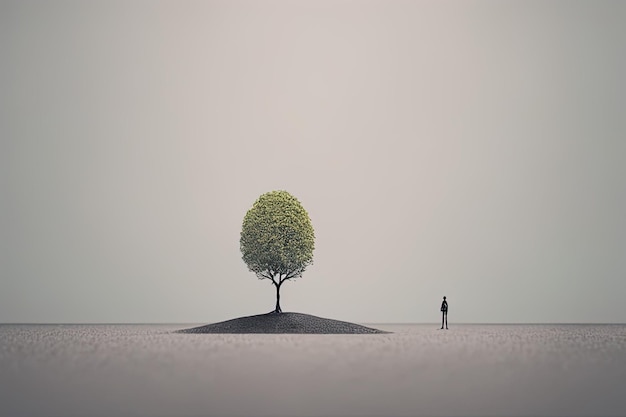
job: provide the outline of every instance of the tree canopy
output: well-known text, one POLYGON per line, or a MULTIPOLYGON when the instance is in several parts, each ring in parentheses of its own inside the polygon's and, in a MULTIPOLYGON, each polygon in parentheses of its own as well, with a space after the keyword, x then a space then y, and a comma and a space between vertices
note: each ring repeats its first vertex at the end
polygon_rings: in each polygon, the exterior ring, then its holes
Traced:
POLYGON ((244 216, 240 240, 240 247, 243 259, 250 271, 254 272, 259 279, 269 279, 277 288, 277 302, 276 311, 280 313, 279 294, 280 286, 287 280, 299 277, 313 261, 314 239, 314 231, 308 213, 297 199, 286 191, 274 191, 262 194, 244 216))

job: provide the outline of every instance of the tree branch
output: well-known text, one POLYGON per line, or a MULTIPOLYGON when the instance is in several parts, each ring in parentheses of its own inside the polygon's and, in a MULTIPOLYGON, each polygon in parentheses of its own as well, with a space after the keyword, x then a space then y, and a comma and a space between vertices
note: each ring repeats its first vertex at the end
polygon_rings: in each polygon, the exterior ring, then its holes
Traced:
POLYGON ((268 273, 264 272, 261 272, 256 275, 260 278, 258 279, 272 279, 272 278, 268 273))
POLYGON ((276 276, 277 272, 271 270, 272 278, 272 283, 273 281, 274 285, 279 286, 280 284, 280 274, 278 274, 279 276, 277 281, 276 276))
POLYGON ((287 274, 286 272, 284 277, 282 277, 280 282, 281 284, 286 281, 299 276, 303 272, 300 270, 296 270, 288 273, 287 274))
POLYGON ((299 270, 295 270, 286 275, 285 279, 289 279, 294 278, 302 274, 303 271, 298 269, 299 270))

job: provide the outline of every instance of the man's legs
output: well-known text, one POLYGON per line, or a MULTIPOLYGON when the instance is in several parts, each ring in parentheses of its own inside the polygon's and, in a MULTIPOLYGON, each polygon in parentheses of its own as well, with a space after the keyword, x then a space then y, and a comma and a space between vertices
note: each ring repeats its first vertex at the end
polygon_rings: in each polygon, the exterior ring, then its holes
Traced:
POLYGON ((446 329, 448 329, 447 318, 447 312, 444 313, 445 319, 445 325, 446 329))
POLYGON ((442 312, 442 325, 441 329, 444 329, 444 322, 446 314, 445 312, 442 312))

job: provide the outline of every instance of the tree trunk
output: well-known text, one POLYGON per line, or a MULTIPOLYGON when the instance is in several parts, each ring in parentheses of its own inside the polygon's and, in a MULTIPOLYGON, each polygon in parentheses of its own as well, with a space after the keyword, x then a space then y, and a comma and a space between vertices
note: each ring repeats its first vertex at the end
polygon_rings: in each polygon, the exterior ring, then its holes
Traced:
POLYGON ((275 313, 282 313, 282 310, 280 306, 280 284, 275 284, 276 288, 276 304, 275 313))

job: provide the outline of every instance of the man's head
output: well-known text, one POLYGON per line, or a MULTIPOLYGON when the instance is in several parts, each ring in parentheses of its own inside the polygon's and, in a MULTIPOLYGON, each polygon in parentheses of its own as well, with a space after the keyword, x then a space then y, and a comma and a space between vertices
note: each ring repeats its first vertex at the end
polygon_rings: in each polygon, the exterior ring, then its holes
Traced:
POLYGON ((446 296, 443 296, 443 299, 446 300, 446 296))

